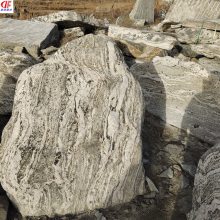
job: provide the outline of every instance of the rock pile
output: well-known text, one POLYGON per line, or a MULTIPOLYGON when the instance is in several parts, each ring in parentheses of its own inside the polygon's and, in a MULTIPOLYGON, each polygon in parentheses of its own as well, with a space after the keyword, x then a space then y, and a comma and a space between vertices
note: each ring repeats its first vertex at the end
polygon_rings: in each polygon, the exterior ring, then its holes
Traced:
MULTIPOLYGON (((30 21, 2 20, 0 24, 5 22, 33 27, 46 27, 42 36, 34 36, 30 32, 28 40, 24 37, 25 31, 14 37, 10 36, 10 48, 6 43, 6 37, 0 39, 1 50, 0 55, 1 79, 0 114, 12 116, 3 133, 0 151, 0 181, 12 202, 24 216, 51 216, 73 214, 99 209, 94 215, 99 218, 129 219, 117 211, 132 209, 133 219, 159 218, 162 210, 164 219, 185 219, 188 212, 189 218, 218 219, 217 188, 219 146, 211 148, 220 136, 220 77, 220 29, 218 16, 211 12, 210 8, 215 0, 211 1, 207 10, 202 11, 200 6, 195 9, 197 2, 175 0, 164 22, 158 26, 150 26, 139 28, 128 28, 115 25, 110 25, 91 16, 80 15, 75 12, 62 12, 35 18, 30 21), (184 5, 194 12, 189 21, 185 19, 179 7, 184 5), (126 205, 118 205, 116 209, 108 207, 130 201, 139 194, 145 194, 126 205), (145 180, 142 166, 142 160, 145 168, 145 180), (141 130, 144 106, 144 122, 141 130), (195 189, 193 190, 195 174, 195 189), (160 214, 153 210, 160 210, 160 214)), ((17 32, 12 28, 6 28, 0 34, 5 36, 17 32)), ((208 1, 202 0, 202 6, 206 5, 208 1)))

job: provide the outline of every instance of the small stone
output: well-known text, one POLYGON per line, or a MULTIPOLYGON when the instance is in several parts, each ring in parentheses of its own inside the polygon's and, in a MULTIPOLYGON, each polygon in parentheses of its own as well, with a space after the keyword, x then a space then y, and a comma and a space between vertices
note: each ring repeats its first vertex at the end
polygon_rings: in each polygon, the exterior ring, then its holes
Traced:
POLYGON ((159 175, 159 177, 168 178, 172 179, 174 175, 173 172, 172 168, 169 168, 163 172, 159 175))
POLYGON ((146 179, 146 180, 148 184, 148 186, 151 192, 154 192, 159 193, 158 189, 157 188, 153 182, 154 181, 150 180, 147 176, 146 179))
POLYGON ((183 170, 192 176, 195 176, 197 167, 194 165, 190 164, 186 164, 182 163, 183 164, 180 164, 183 170))

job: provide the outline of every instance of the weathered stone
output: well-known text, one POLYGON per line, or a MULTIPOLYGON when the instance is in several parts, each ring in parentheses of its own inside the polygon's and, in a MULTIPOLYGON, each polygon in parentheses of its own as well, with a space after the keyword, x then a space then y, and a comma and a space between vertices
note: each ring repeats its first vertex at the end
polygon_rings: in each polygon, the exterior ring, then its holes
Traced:
POLYGON ((156 57, 153 61, 152 66, 139 64, 135 64, 131 68, 132 73, 137 75, 144 90, 143 92, 146 99, 146 110, 170 124, 186 131, 191 135, 193 135, 209 143, 213 143, 220 135, 220 116, 219 118, 220 110, 219 104, 220 102, 220 83, 219 85, 220 76, 218 73, 210 72, 200 65, 196 63, 182 61, 176 58, 166 57, 156 57), (166 90, 163 90, 162 84, 166 90))
POLYGON ((211 72, 219 72, 220 75, 220 59, 209 59, 205 57, 201 58, 198 61, 199 64, 203 66, 203 67, 207 69, 211 72))
POLYGON ((208 220, 206 219, 214 220, 218 220, 220 216, 220 202, 219 193, 220 165, 219 160, 220 162, 220 144, 218 144, 212 148, 205 153, 200 160, 195 178, 193 194, 193 207, 188 217, 189 220, 208 220))
POLYGON ((19 77, 23 70, 37 63, 36 62, 36 61, 28 55, 20 53, 16 53, 12 51, 8 50, 0 50, 0 115, 7 115, 11 113, 13 104, 15 88, 18 77, 19 77))
POLYGON ((52 46, 50 47, 49 47, 45 49, 41 50, 42 54, 42 56, 46 59, 47 59, 57 51, 59 49, 56 47, 52 46))
POLYGON ((84 29, 81 27, 77 27, 73 28, 66 29, 63 31, 63 35, 62 42, 60 43, 64 44, 70 41, 80 37, 84 36, 84 29))
POLYGON ((108 26, 108 24, 106 20, 101 20, 97 19, 92 15, 89 16, 80 14, 74 11, 60 11, 48 15, 36 17, 31 19, 31 21, 37 21, 49 23, 55 23, 62 29, 67 28, 71 28, 81 26, 87 26, 89 29, 89 26, 100 26, 104 27, 108 26))
POLYGON ((193 44, 191 45, 190 46, 192 51, 196 52, 198 54, 203 55, 209 58, 220 58, 220 44, 193 44))
POLYGON ((203 20, 187 20, 182 23, 182 24, 184 27, 205 29, 210 30, 216 31, 220 31, 220 19, 207 20, 201 19, 203 20))
POLYGON ((168 169, 162 172, 159 176, 159 177, 168 178, 172 179, 174 176, 172 168, 168 168, 168 169))
POLYGON ((154 22, 154 14, 155 0, 137 0, 132 11, 131 12, 129 16, 132 20, 145 20, 147 22, 154 22))
POLYGON ((173 4, 167 14, 165 19, 168 21, 178 22, 182 22, 189 19, 192 20, 196 19, 194 20, 218 19, 220 16, 220 1, 216 0, 175 0, 173 4))
POLYGON ((153 182, 154 181, 150 180, 147 176, 146 179, 149 189, 151 192, 155 192, 158 193, 159 192, 157 188, 153 182))
POLYGON ((58 43, 59 39, 59 32, 57 26, 54 24, 48 24, 40 22, 34 22, 21 20, 17 20, 5 18, 1 19, 0 20, 0 47, 9 48, 13 48, 17 46, 25 47, 25 48, 28 52, 30 54, 36 58, 39 54, 39 50, 58 43))
POLYGON ((123 58, 115 43, 105 36, 88 35, 68 43, 60 49, 46 61, 24 71, 19 78, 16 93, 12 116, 3 133, 2 146, 0 150, 1 165, 0 170, 0 178, 2 186, 19 209, 23 216, 39 216, 44 215, 51 216, 78 213, 98 208, 102 208, 129 201, 137 195, 141 194, 145 191, 140 139, 143 104, 141 88, 128 70, 123 58))
POLYGON ((156 47, 167 50, 171 50, 177 42, 177 41, 174 37, 166 35, 162 33, 159 33, 141 30, 129 28, 122 27, 114 25, 110 25, 109 27, 108 36, 109 36, 117 40, 121 40, 130 42, 136 44, 145 45, 149 46, 156 47))
POLYGON ((177 38, 180 42, 190 44, 213 44, 218 40, 220 40, 220 33, 215 31, 198 28, 182 28, 180 29, 176 29, 175 32, 177 36, 177 38))
POLYGON ((7 220, 7 216, 9 203, 8 198, 5 196, 0 196, 0 219, 3 220, 7 220))

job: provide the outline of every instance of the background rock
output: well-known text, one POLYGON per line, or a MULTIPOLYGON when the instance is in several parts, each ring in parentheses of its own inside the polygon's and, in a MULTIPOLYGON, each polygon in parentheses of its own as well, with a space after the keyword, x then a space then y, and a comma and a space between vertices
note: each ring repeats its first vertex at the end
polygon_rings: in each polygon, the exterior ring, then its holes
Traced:
POLYGON ((23 216, 38 216, 45 215, 50 216, 79 213, 99 208, 103 208, 121 203, 127 202, 145 191, 140 138, 143 104, 141 88, 128 70, 119 51, 114 43, 106 36, 87 35, 67 44, 42 64, 36 65, 24 71, 19 79, 15 99, 13 114, 3 133, 2 146, 0 150, 1 165, 0 170, 0 176, 2 185, 13 202, 19 209, 23 216))
POLYGON ((218 19, 220 16, 220 2, 215 0, 174 0, 174 2, 170 8, 166 16, 165 20, 175 22, 182 22, 189 19, 196 20, 203 19, 201 20, 210 19, 218 19))
POLYGON ((1 28, 0 37, 0 47, 7 48, 13 48, 17 46, 20 46, 25 47, 29 54, 35 57, 39 56, 39 51, 40 49, 44 49, 49 46, 57 44, 59 40, 59 32, 56 25, 54 24, 49 24, 38 22, 24 21, 5 18, 1 19, 0 20, 0 30, 1 28))

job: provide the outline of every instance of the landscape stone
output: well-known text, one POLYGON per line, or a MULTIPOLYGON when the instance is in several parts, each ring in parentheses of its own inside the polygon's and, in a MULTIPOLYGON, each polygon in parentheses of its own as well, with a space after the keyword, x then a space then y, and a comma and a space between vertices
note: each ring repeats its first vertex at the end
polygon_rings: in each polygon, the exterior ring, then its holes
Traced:
POLYGON ((64 29, 63 33, 63 37, 61 43, 64 44, 70 41, 80 37, 84 36, 84 29, 81 27, 76 27, 74 28, 64 29))
POLYGON ((59 32, 57 26, 54 24, 48 24, 40 22, 34 22, 23 20, 18 20, 6 18, 2 18, 1 20, 0 18, 0 47, 7 48, 13 48, 17 46, 25 47, 25 48, 29 54, 35 57, 39 56, 39 50, 57 44, 59 40, 59 32))
POLYGON ((216 145, 205 153, 200 160, 195 178, 193 193, 193 207, 188 217, 189 220, 208 220, 206 219, 214 220, 218 220, 220 215, 219 189, 220 169, 220 144, 216 144, 216 145))
POLYGON ((167 50, 171 50, 177 42, 177 41, 174 37, 166 35, 162 33, 140 30, 131 28, 127 28, 114 25, 110 25, 109 27, 108 36, 109 36, 117 40, 127 41, 133 43, 133 44, 137 44, 155 47, 167 50))
POLYGON ((154 14, 155 0, 137 0, 129 16, 132 20, 144 20, 149 23, 154 22, 154 14))
POLYGON ((167 14, 165 19, 166 21, 170 21, 178 23, 179 22, 183 22, 187 20, 205 20, 218 19, 220 16, 220 1, 216 0, 174 0, 174 2, 170 8, 167 14))
POLYGON ((145 192, 145 182, 142 163, 141 131, 143 108, 143 101, 142 92, 139 84, 128 70, 120 51, 111 39, 103 35, 86 35, 63 46, 49 59, 22 72, 18 81, 14 103, 12 117, 3 132, 0 153, 0 180, 9 197, 19 210, 23 216, 41 216, 45 215, 51 217, 68 214, 75 214, 100 208, 104 208, 118 204, 128 202, 135 197, 145 192))

